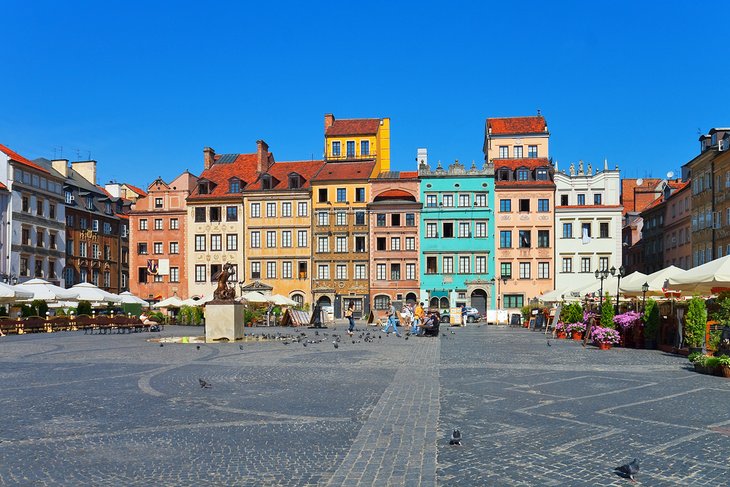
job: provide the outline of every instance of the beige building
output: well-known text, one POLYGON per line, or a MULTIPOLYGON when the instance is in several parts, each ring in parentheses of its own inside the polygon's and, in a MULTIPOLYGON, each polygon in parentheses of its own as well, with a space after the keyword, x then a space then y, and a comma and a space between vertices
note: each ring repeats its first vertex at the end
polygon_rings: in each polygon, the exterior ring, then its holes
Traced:
POLYGON ((493 163, 498 159, 549 158, 549 132, 545 119, 538 112, 538 116, 494 118, 488 118, 486 122, 483 150, 486 162, 493 163))

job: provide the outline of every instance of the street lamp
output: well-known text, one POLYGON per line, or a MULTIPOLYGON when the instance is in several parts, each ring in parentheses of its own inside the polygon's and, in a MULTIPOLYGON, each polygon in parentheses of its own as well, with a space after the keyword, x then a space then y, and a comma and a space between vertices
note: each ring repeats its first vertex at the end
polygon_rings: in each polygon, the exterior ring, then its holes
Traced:
MULTIPOLYGON (((501 281, 502 281, 503 285, 506 285, 506 283, 508 280, 510 276, 506 275, 501 275, 498 280, 501 281)), ((497 298, 497 309, 501 309, 500 306, 500 293, 498 289, 497 298)))
POLYGON ((609 272, 609 271, 605 269, 601 270, 596 270, 594 274, 597 279, 600 279, 600 287, 599 308, 599 312, 602 308, 603 294, 603 281, 608 278, 609 272))
POLYGON ((649 289, 649 286, 647 282, 645 282, 642 286, 643 301, 642 306, 642 312, 645 312, 646 292, 647 293, 649 289))
POLYGON ((625 274, 625 270, 624 266, 620 266, 617 274, 617 270, 615 267, 611 267, 610 271, 611 275, 615 276, 618 278, 615 309, 615 314, 619 313, 620 280, 625 274))

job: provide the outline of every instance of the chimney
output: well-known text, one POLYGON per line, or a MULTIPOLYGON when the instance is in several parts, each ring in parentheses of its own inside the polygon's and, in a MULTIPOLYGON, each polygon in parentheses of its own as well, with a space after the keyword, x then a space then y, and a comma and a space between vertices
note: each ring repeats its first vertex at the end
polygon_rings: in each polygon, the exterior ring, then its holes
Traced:
POLYGON ((213 148, 208 147, 204 147, 204 170, 210 169, 214 163, 215 152, 213 148))
POLYGON ((79 161, 71 163, 71 168, 75 171, 82 177, 93 185, 96 185, 96 161, 91 160, 89 161, 79 161))
POLYGON ((57 159, 51 161, 52 166, 54 170, 58 172, 65 177, 68 177, 68 159, 57 159))
POLYGON ((121 192, 122 194, 121 184, 116 182, 111 181, 105 185, 105 190, 113 196, 118 198, 122 196, 121 192))
POLYGON ((269 169, 270 165, 269 146, 265 141, 261 140, 257 140, 257 170, 260 174, 265 172, 269 169))
POLYGON ((328 128, 332 126, 335 120, 334 115, 330 113, 329 114, 325 114, 324 119, 324 124, 325 132, 326 132, 328 128))

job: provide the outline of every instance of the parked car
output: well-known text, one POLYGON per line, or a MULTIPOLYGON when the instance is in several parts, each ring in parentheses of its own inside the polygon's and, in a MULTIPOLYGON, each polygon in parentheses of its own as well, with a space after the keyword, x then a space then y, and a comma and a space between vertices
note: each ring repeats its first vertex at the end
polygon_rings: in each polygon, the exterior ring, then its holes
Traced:
POLYGON ((472 307, 468 307, 466 308, 467 312, 467 322, 469 323, 473 323, 478 322, 482 320, 482 317, 480 313, 476 308, 472 307))

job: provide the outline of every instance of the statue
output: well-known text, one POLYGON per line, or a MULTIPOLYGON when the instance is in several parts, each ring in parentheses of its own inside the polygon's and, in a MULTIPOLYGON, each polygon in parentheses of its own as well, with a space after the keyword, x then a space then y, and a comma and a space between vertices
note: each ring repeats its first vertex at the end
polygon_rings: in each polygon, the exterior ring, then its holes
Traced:
POLYGON ((571 163, 569 168, 569 172, 570 176, 574 176, 575 174, 575 167, 574 163, 571 163))
POLYGON ((579 160, 578 173, 579 175, 583 175, 584 173, 583 161, 581 160, 579 160))
POLYGON ((217 278, 218 285, 214 293, 214 300, 231 301, 235 299, 235 287, 228 282, 229 278, 234 273, 232 272, 233 266, 229 263, 225 263, 217 278))

